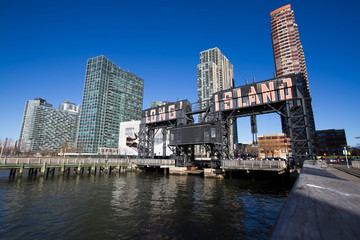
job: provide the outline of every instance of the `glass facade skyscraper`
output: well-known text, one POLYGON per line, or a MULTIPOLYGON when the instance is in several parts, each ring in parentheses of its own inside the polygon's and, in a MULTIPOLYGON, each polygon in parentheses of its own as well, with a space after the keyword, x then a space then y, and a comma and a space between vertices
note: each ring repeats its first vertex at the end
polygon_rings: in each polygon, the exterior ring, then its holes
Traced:
MULTIPOLYGON (((233 66, 227 57, 216 47, 211 49, 200 52, 200 62, 197 66, 198 94, 198 106, 199 110, 205 109, 210 105, 213 94, 219 91, 229 89, 234 87, 234 73, 233 66)), ((237 143, 237 131, 236 118, 234 123, 230 127, 230 147, 232 153, 235 145, 233 144, 237 143)), ((204 115, 200 113, 199 118, 199 122, 207 121, 212 119, 203 119, 204 115)), ((204 151, 199 148, 196 151, 198 155, 200 151, 204 151)))
POLYGON ((87 60, 87 64, 82 105, 77 143, 77 148, 79 152, 96 153, 99 147, 113 148, 118 146, 119 130, 119 126, 120 122, 134 120, 140 120, 141 116, 143 97, 143 90, 144 80, 120 68, 114 63, 104 56, 99 56, 87 60))
POLYGON ((155 100, 154 102, 153 100, 150 104, 150 108, 154 108, 160 106, 165 105, 169 103, 168 101, 159 101, 155 100))
MULTIPOLYGON (((62 145, 66 143, 70 148, 75 147, 75 144, 79 114, 78 110, 57 109, 53 108, 53 105, 46 102, 46 100, 37 97, 36 99, 27 101, 25 107, 20 136, 20 150, 23 152, 29 151, 34 152, 48 151, 52 152, 60 149, 62 145)), ((79 107, 74 104, 68 102, 64 102, 72 109, 79 109, 79 107)))

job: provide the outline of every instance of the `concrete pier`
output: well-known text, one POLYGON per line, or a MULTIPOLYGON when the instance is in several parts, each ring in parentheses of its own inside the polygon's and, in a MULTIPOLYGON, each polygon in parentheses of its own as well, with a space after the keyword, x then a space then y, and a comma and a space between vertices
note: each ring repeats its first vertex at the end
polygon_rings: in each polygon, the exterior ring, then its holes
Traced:
POLYGON ((214 178, 223 179, 224 177, 224 173, 222 169, 215 169, 209 168, 205 168, 204 171, 204 177, 214 178))
POLYGON ((338 177, 331 173, 315 165, 314 161, 306 161, 300 174, 281 212, 271 235, 270 239, 330 239, 359 239, 360 233, 360 186, 338 177))
POLYGON ((187 175, 187 167, 170 167, 169 170, 169 174, 180 175, 187 175))

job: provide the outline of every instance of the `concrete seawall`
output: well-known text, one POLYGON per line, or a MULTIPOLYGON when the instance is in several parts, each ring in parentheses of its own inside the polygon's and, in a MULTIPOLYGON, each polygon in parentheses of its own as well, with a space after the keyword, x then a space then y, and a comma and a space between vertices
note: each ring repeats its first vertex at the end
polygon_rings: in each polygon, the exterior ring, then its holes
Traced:
POLYGON ((300 174, 278 218, 272 233, 268 239, 348 239, 359 239, 360 235, 360 186, 340 178, 321 168, 311 161, 306 161, 300 174))

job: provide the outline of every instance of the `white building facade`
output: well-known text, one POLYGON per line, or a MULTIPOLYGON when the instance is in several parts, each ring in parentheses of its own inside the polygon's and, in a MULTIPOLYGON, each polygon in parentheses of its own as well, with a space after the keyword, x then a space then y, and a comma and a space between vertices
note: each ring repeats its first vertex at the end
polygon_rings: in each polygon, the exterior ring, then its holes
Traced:
MULTIPOLYGON (((140 125, 141 121, 137 120, 138 121, 133 121, 121 122, 120 124, 119 139, 119 143, 118 147, 119 151, 119 155, 138 155, 139 133, 140 125)), ((163 137, 161 129, 155 132, 154 143, 154 156, 163 156, 163 148, 164 144, 163 137)), ((169 132, 167 133, 166 146, 165 150, 166 152, 166 156, 170 156, 172 153, 169 147, 167 147, 169 143, 169 132)))

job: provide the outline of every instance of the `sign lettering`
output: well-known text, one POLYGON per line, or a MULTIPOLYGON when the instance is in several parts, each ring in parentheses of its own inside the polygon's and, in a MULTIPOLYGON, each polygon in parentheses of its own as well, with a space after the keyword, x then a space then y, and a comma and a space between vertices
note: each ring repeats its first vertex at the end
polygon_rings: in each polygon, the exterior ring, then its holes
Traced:
POLYGON ((142 111, 142 121, 147 124, 165 121, 173 120, 177 118, 179 113, 183 110, 183 108, 189 105, 188 101, 185 100, 185 102, 181 101, 174 103, 169 103, 169 104, 145 110, 142 111))
POLYGON ((251 106, 259 105, 269 103, 273 103, 286 100, 291 99, 296 95, 294 80, 293 78, 286 78, 284 79, 274 79, 270 80, 243 86, 229 90, 225 90, 214 94, 214 111, 220 111, 236 109, 251 106))

